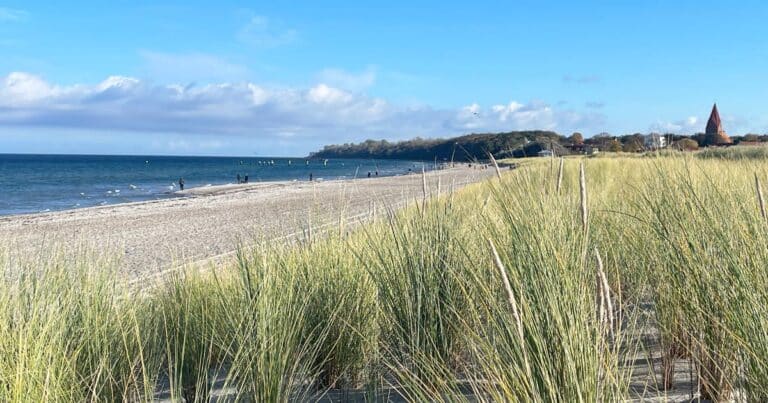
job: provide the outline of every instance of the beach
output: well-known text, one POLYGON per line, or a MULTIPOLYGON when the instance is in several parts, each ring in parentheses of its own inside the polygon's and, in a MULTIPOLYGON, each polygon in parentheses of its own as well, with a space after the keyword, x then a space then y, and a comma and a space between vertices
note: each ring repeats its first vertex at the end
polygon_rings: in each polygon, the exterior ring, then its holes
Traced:
MULTIPOLYGON (((329 227, 338 228, 341 221, 347 229, 370 216, 374 209, 381 213, 391 208, 399 208, 414 200, 423 199, 423 180, 420 174, 352 180, 263 182, 190 188, 169 199, 84 208, 55 212, 0 217, 0 237, 11 261, 27 262, 38 256, 55 253, 74 259, 82 253, 101 255, 117 260, 116 266, 119 273, 133 279, 140 279, 170 272, 188 263, 203 263, 232 256, 238 245, 262 241, 284 241, 303 237, 308 228, 319 234, 329 227)), ((446 193, 495 174, 492 169, 479 170, 463 167, 427 172, 426 179, 429 194, 446 193)))

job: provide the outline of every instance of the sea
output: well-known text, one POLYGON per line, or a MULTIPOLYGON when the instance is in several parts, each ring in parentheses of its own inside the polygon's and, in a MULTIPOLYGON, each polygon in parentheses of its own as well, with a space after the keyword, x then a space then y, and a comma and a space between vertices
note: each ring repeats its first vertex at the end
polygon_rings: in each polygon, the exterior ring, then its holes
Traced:
POLYGON ((249 183, 276 181, 309 181, 310 174, 318 181, 340 179, 367 178, 370 171, 372 177, 408 174, 409 169, 420 172, 422 168, 429 169, 431 164, 413 161, 357 159, 323 159, 246 157, 141 156, 0 154, 0 215, 10 215, 45 212, 96 206, 179 197, 175 192, 179 190, 178 179, 183 178, 186 188, 237 183, 237 174, 243 179, 248 176, 249 183))

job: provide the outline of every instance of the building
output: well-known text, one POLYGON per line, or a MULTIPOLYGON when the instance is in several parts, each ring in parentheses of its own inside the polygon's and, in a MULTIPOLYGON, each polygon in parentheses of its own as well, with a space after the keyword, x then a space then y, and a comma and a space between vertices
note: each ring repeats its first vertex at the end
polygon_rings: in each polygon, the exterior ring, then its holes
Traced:
POLYGON ((655 150, 663 148, 667 146, 666 137, 658 133, 650 133, 650 134, 643 136, 644 148, 651 150, 655 150))
POLYGON ((733 142, 723 129, 721 119, 716 104, 714 104, 705 131, 705 145, 712 146, 731 145, 733 142))
POLYGON ((589 145, 582 143, 578 144, 572 144, 567 146, 567 148, 570 152, 570 154, 579 154, 592 155, 596 154, 600 151, 597 147, 589 145))

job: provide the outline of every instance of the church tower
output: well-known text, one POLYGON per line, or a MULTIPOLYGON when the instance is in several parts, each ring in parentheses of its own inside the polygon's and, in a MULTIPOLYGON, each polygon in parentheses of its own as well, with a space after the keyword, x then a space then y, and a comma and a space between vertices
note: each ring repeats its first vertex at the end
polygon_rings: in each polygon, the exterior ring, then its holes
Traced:
POLYGON ((732 141, 722 127, 721 119, 716 104, 714 104, 706 127, 705 136, 706 145, 721 145, 732 144, 732 141))

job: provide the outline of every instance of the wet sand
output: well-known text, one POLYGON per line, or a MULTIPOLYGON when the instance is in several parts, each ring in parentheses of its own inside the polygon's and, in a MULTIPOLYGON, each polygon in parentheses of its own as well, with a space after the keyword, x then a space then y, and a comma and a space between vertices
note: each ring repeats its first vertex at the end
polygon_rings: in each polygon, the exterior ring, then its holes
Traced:
MULTIPOLYGON (((84 249, 106 254, 117 258, 120 273, 132 278, 140 278, 166 271, 183 263, 203 261, 231 253, 241 241, 290 239, 301 234, 310 224, 315 229, 338 224, 340 217, 351 223, 367 216, 373 208, 399 207, 410 201, 422 198, 422 176, 417 175, 315 182, 272 182, 192 188, 178 193, 180 197, 162 200, 85 208, 58 212, 0 217, 0 238, 9 251, 11 259, 24 259, 59 249, 64 255, 84 249)), ((429 190, 436 193, 438 178, 444 192, 494 175, 493 169, 477 170, 461 167, 427 173, 429 190)))

